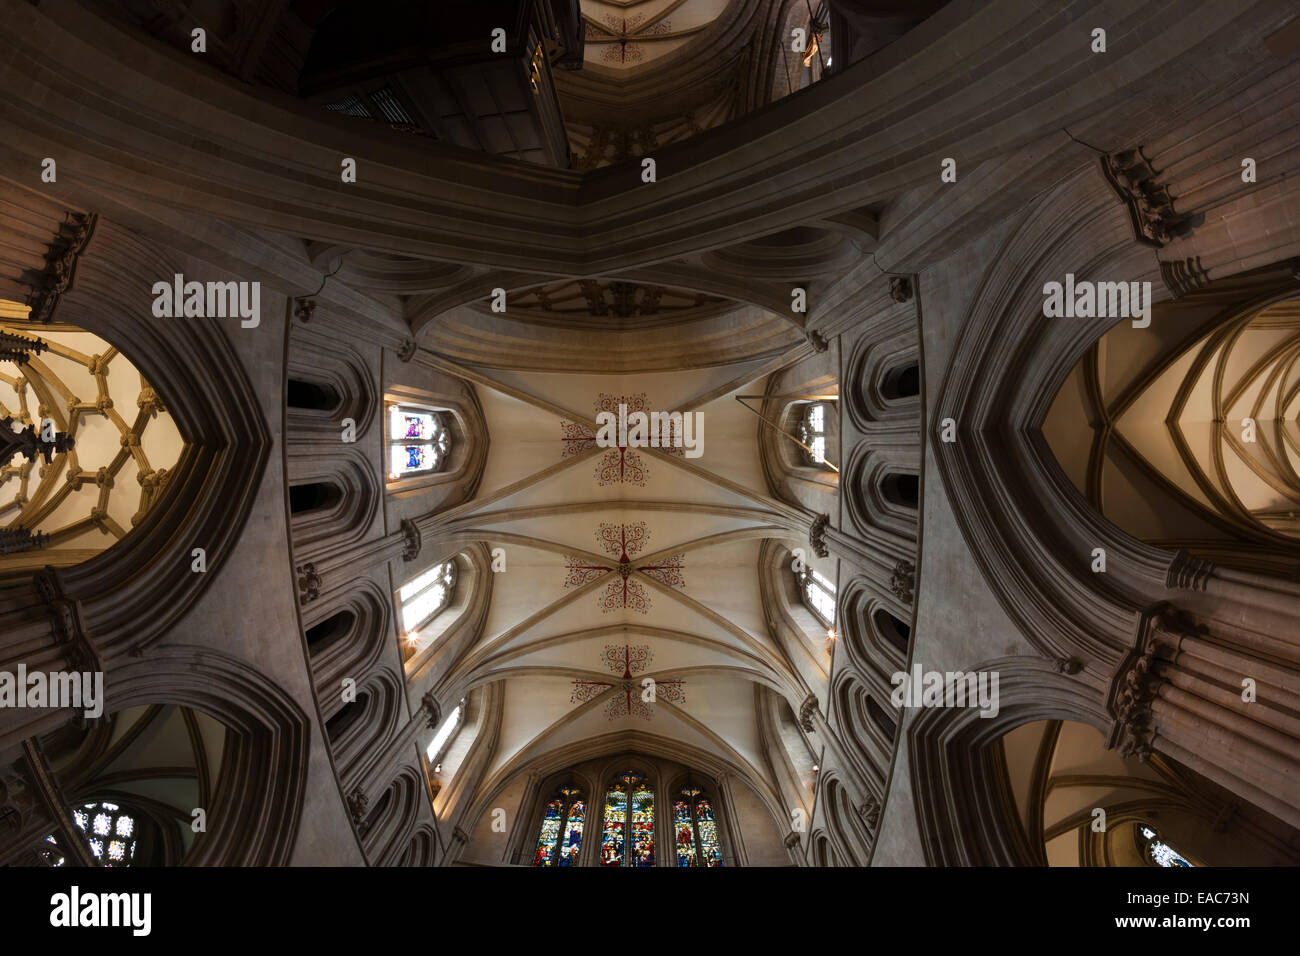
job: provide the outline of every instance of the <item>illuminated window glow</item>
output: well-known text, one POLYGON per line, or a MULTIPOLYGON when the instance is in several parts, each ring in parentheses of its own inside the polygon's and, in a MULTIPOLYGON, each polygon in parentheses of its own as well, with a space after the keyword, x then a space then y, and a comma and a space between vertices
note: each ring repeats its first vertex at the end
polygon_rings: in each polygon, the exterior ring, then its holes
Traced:
POLYGON ((654 866, 654 819, 653 792, 639 775, 625 773, 607 790, 604 814, 604 825, 600 865, 611 867, 628 866, 645 867, 654 866), (631 842, 630 853, 627 846, 629 835, 631 842))
POLYGON ((835 624, 836 585, 816 570, 806 569, 800 575, 800 584, 805 603, 828 628, 835 624))
POLYGON ((681 867, 722 867, 723 861, 712 804, 699 788, 688 787, 681 791, 673 806, 673 815, 677 865, 681 867))
POLYGON ((581 791, 571 787, 560 788, 555 798, 545 806, 532 866, 547 867, 554 866, 567 867, 576 865, 585 823, 585 803, 581 798, 581 791))
POLYGON ((444 466, 451 442, 451 437, 444 418, 439 414, 423 409, 394 405, 389 409, 389 478, 393 479, 440 470, 444 466))
POLYGON ((426 756, 431 764, 437 764, 443 754, 444 749, 463 718, 465 701, 462 697, 460 703, 442 723, 435 734, 426 751, 426 756))
POLYGON ((400 588, 398 594, 401 610, 402 628, 408 634, 415 632, 431 621, 451 603, 456 581, 456 565, 454 559, 434 566, 400 588))
POLYGON ((1167 868, 1180 867, 1190 868, 1195 866, 1168 844, 1160 840, 1156 831, 1148 825, 1138 825, 1139 832, 1146 842, 1145 851, 1147 858, 1158 866, 1167 868))

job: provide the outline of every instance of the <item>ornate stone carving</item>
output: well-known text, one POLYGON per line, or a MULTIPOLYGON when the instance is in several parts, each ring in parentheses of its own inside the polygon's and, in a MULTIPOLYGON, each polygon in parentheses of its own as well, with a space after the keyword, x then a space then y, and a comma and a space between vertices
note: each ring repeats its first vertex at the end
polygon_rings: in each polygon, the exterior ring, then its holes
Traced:
POLYGON ((12 529, 0 529, 0 555, 6 555, 41 549, 48 543, 48 534, 41 532, 34 532, 20 527, 12 529))
POLYGON ((313 563, 308 562, 296 568, 300 601, 304 605, 317 599, 320 595, 322 584, 322 579, 313 563))
POLYGON ((1069 675, 1073 675, 1079 673, 1083 668, 1082 663, 1076 659, 1072 658, 1061 658, 1056 661, 1056 669, 1058 673, 1069 675))
POLYGON ((47 608, 50 617, 52 635, 61 647, 61 651, 70 668, 84 672, 94 672, 103 670, 99 657, 85 632, 80 616, 80 610, 77 602, 63 594, 61 586, 52 568, 36 573, 33 577, 33 585, 38 595, 47 608))
POLYGON ((1145 647, 1140 646, 1131 652, 1114 691, 1112 706, 1116 719, 1116 725, 1112 731, 1110 745, 1117 749, 1121 756, 1136 756, 1144 760, 1149 756, 1155 731, 1151 709, 1157 690, 1163 679, 1156 671, 1160 644, 1153 631, 1145 641, 1145 647))
POLYGON ((813 719, 818 710, 818 702, 815 695, 809 694, 800 707, 799 716, 799 724, 806 734, 815 732, 815 725, 813 719))
POLYGON ((399 360, 404 363, 409 362, 413 357, 417 349, 416 341, 412 338, 405 338, 399 346, 396 353, 399 360))
POLYGON ((7 465, 17 453, 22 453, 30 462, 42 457, 47 465, 51 462, 54 456, 68 451, 75 447, 75 440, 63 432, 55 432, 52 440, 46 440, 43 431, 38 431, 34 425, 29 425, 17 432, 13 431, 14 419, 5 415, 0 421, 0 465, 7 465))
POLYGON ((872 797, 868 797, 864 803, 857 808, 857 812, 869 830, 874 831, 878 823, 881 810, 879 802, 872 797))
POLYGON ((807 341, 813 348, 816 353, 822 353, 827 351, 829 346, 828 342, 823 334, 815 330, 806 330, 805 337, 807 341))
POLYGON ((419 556, 422 546, 420 531, 416 522, 410 519, 402 519, 399 526, 403 539, 403 547, 402 556, 405 561, 411 561, 419 556))
POLYGON ((55 237, 45 255, 46 268, 32 284, 32 291, 28 297, 27 304, 30 308, 30 320, 47 324, 52 321, 55 309, 62 295, 72 288, 78 259, 93 233, 98 216, 94 213, 82 214, 69 213, 65 222, 60 228, 60 234, 55 237))
POLYGON ((354 824, 361 824, 368 812, 369 804, 368 798, 359 784, 347 795, 347 804, 354 824))
POLYGON ((810 527, 809 535, 810 545, 815 554, 819 557, 829 557, 829 549, 826 542, 826 531, 829 524, 829 517, 823 514, 815 516, 810 527))
MULTIPOLYGON (((33 354, 39 355, 48 349, 48 343, 38 338, 27 338, 17 334, 0 331, 0 361, 11 361, 19 365, 25 365, 33 354)), ((93 364, 90 370, 94 375, 93 364)))
POLYGON ((1208 285, 1210 281, 1208 271, 1201 267, 1200 257, 1181 260, 1161 261, 1160 268, 1163 281, 1176 298, 1181 298, 1208 285))
POLYGON ((315 299, 302 297, 295 299, 294 317, 304 324, 309 323, 312 319, 316 304, 315 299))
POLYGON ((801 834, 795 830, 788 833, 784 839, 784 845, 788 850, 792 850, 799 846, 801 839, 801 834))
POLYGON ((914 582, 914 576, 915 568, 913 563, 905 560, 899 560, 895 565, 891 575, 890 586, 891 591, 903 604, 911 604, 913 600, 914 582))
POLYGON ((1107 178, 1127 207, 1136 238, 1140 242, 1157 247, 1164 246, 1174 238, 1188 235, 1194 226, 1200 225, 1204 217, 1180 212, 1174 209, 1174 200, 1166 187, 1157 181, 1158 175, 1140 148, 1120 151, 1102 157, 1102 168, 1107 178))
POLYGON ((1171 562, 1166 577, 1166 587, 1175 590, 1205 591, 1207 583, 1214 570, 1214 565, 1207 560, 1195 556, 1180 548, 1171 562))
POLYGON ((437 730, 441 716, 441 707, 433 691, 430 690, 425 693, 421 699, 421 706, 423 711, 427 717, 427 727, 431 730, 437 730))
POLYGON ((889 287, 890 297, 896 302, 903 303, 910 301, 913 297, 913 287, 909 278, 898 276, 890 278, 889 287))

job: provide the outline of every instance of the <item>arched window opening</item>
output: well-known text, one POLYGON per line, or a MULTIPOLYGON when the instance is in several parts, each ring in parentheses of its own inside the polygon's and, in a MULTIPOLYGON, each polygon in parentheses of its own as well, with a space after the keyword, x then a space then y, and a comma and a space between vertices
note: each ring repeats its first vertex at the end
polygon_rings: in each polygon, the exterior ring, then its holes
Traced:
MULTIPOLYGON (((94 864, 105 868, 130 866, 135 858, 137 838, 137 826, 135 816, 119 804, 110 802, 90 802, 72 812, 74 825, 84 836, 94 864)), ((40 856, 47 865, 57 867, 65 865, 66 858, 54 835, 45 837, 46 846, 41 849, 40 856)))
POLYGON ((917 510, 919 502, 919 476, 912 474, 890 472, 881 480, 881 490, 886 500, 898 506, 912 510, 917 510))
POLYGON ((918 361, 914 360, 908 363, 891 368, 886 374, 881 383, 880 391, 884 399, 891 401, 895 401, 918 396, 920 392, 920 377, 918 361))
POLYGON ((902 656, 907 657, 910 640, 910 627, 884 608, 878 608, 873 615, 873 621, 880 635, 896 648, 902 656))
POLYGON ((63 567, 79 564, 130 534, 162 499, 186 445, 164 399, 118 347, 98 336, 69 324, 31 322, 28 306, 0 298, 0 426, 5 440, 0 443, 0 574, 26 574, 47 566, 63 567))
POLYGON ((532 865, 536 867, 546 867, 553 866, 568 867, 576 865, 584 828, 586 804, 579 789, 572 787, 562 787, 544 809, 537 845, 532 865))
POLYGON ((799 574, 800 591, 805 604, 828 630, 834 627, 836 612, 836 584, 817 571, 806 567, 799 574))
POLYGON ((335 744, 359 721, 366 711, 369 698, 367 693, 363 692, 358 695, 356 699, 346 704, 336 713, 326 721, 325 727, 327 739, 331 745, 335 744))
POLYGON ((613 783, 606 793, 603 836, 601 850, 601 865, 609 867, 631 866, 644 867, 654 866, 654 818, 653 793, 642 777, 629 772, 622 775, 613 783), (631 842, 630 853, 626 844, 630 836, 631 842))
POLYGON ((314 482, 291 486, 289 490, 290 511, 292 516, 334 508, 341 500, 342 494, 338 486, 331 482, 314 482))
POLYGON ((440 772, 441 768, 440 760, 451 741, 455 732, 463 721, 466 701, 463 697, 457 706, 444 720, 437 730, 426 751, 426 756, 435 773, 440 772))
POLYGON ((453 559, 433 566, 403 586, 398 591, 402 628, 406 636, 404 644, 404 657, 408 658, 420 649, 421 631, 449 606, 453 598, 457 577, 457 563, 453 559))
POLYGON ((428 409, 402 405, 391 405, 389 409, 389 480, 395 480, 412 475, 439 471, 445 466, 451 443, 451 436, 446 419, 443 415, 428 409))
POLYGON ((339 393, 331 386, 325 384, 299 379, 289 378, 287 384, 287 404, 289 408, 325 411, 331 411, 338 407, 341 401, 339 393))
POLYGON ((347 635, 355 622, 355 615, 349 610, 345 609, 306 629, 306 637, 309 653, 320 653, 347 635))
POLYGON ((1180 867, 1195 867, 1192 863, 1170 845, 1160 840, 1157 831, 1148 824, 1136 824, 1140 845, 1142 845, 1144 859, 1153 865, 1167 868, 1180 867))
POLYGON ((872 697, 868 696, 866 700, 866 705, 869 716, 876 727, 889 741, 893 741, 897 727, 895 719, 884 710, 872 697))
POLYGON ((799 439, 805 447, 804 453, 807 463, 817 467, 825 467, 835 452, 834 442, 830 440, 835 433, 836 411, 834 403, 824 402, 813 402, 805 405, 798 426, 799 439))
POLYGON ((723 863, 716 822, 712 803, 698 787, 688 787, 681 790, 673 806, 673 815, 677 862, 678 867, 721 867, 723 863))

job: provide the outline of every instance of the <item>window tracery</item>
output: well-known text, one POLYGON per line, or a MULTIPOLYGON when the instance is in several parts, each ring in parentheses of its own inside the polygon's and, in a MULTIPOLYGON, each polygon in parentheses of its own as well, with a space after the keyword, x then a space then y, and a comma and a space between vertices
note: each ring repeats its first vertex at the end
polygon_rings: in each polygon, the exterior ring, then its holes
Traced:
POLYGON ((457 578, 456 563, 454 559, 433 566, 400 588, 398 593, 403 631, 407 633, 407 642, 413 646, 418 645, 420 637, 419 632, 451 604, 457 578))
POLYGON ((560 866, 565 867, 576 865, 584 829, 586 806, 580 789, 566 786, 559 789, 556 795, 544 808, 540 831, 532 865, 536 867, 560 866))
POLYGON ((389 479, 394 480, 413 475, 440 471, 445 465, 451 445, 451 435, 444 416, 431 410, 407 405, 391 405, 389 409, 389 479))
POLYGON ((689 786, 680 791, 673 805, 673 818, 677 865, 681 867, 722 867, 723 861, 712 803, 699 787, 689 786))

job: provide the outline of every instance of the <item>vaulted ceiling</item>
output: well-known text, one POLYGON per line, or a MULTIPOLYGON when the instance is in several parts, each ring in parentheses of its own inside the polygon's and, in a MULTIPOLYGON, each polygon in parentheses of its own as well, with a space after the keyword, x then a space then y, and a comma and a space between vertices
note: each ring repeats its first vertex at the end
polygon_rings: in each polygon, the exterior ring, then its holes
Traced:
POLYGON ((629 375, 497 373, 476 383, 492 445, 475 500, 455 510, 446 531, 505 551, 506 568, 493 575, 492 602, 480 639, 445 680, 480 685, 503 680, 505 705, 492 774, 519 767, 561 747, 614 734, 638 732, 703 750, 752 779, 766 779, 759 727, 757 686, 764 685, 787 697, 797 694, 798 682, 767 624, 760 592, 759 555, 765 539, 807 544, 790 507, 769 497, 759 457, 758 420, 735 399, 735 394, 763 389, 748 366, 682 372, 629 375), (635 409, 698 411, 703 421, 699 458, 654 448, 598 447, 594 440, 596 411, 616 411, 620 401, 635 409), (656 680, 655 702, 643 702, 643 681, 656 680))

